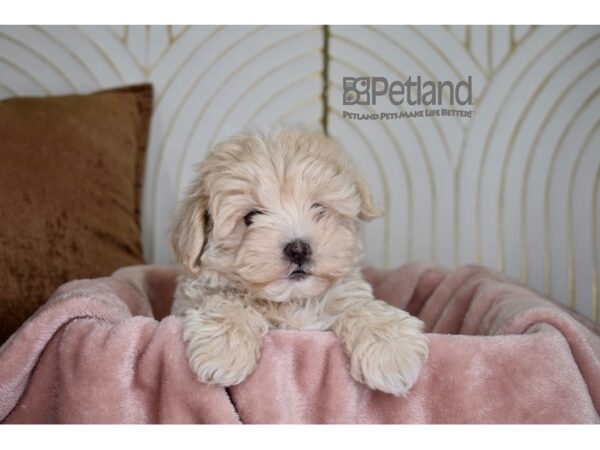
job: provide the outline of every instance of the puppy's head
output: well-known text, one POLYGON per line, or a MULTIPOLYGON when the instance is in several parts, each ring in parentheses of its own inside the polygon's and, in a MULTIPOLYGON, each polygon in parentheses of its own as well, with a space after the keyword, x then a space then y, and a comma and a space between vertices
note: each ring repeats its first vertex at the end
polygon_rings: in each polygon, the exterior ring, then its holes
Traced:
POLYGON ((339 278, 353 269, 362 250, 357 233, 357 219, 371 220, 380 214, 373 204, 365 182, 352 167, 338 143, 322 134, 298 130, 287 130, 269 136, 249 133, 236 136, 217 145, 200 166, 198 175, 180 206, 171 234, 171 242, 178 262, 192 277, 204 268, 218 272, 243 285, 258 297, 277 302, 320 295, 339 278))

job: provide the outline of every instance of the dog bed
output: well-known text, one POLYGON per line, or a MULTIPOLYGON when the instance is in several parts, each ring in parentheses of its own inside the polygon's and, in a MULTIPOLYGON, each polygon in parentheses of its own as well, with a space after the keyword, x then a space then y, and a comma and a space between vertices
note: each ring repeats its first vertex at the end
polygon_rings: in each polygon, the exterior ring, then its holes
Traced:
POLYGON ((393 271, 365 270, 365 274, 374 287, 376 296, 421 317, 431 340, 429 357, 421 376, 409 394, 403 398, 374 391, 350 379, 347 359, 336 337, 328 332, 271 331, 266 337, 257 369, 243 384, 227 389, 198 383, 188 366, 181 336, 181 319, 169 315, 176 273, 172 267, 138 266, 121 269, 108 278, 74 281, 65 285, 0 348, 0 420, 5 423, 598 423, 600 407, 600 338, 594 324, 565 310, 502 275, 479 266, 466 266, 451 272, 437 266, 413 263, 393 271))

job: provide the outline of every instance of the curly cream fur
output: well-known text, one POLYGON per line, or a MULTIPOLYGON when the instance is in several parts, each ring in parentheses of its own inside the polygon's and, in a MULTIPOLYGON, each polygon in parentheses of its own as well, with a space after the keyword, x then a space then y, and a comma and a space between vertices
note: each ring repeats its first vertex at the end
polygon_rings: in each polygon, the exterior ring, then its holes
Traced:
POLYGON ((427 356, 427 340, 421 332, 422 322, 405 312, 373 298, 371 287, 361 277, 357 265, 362 252, 357 223, 359 219, 369 220, 381 215, 374 206, 366 184, 350 163, 338 143, 320 133, 300 129, 282 131, 273 134, 245 133, 218 144, 208 155, 180 206, 171 233, 172 246, 181 269, 172 312, 184 316, 184 338, 190 365, 201 381, 226 386, 240 383, 252 372, 260 357, 262 338, 271 327, 307 330, 331 330, 339 336, 350 359, 352 377, 372 388, 402 396, 414 383, 427 356), (295 239, 302 239, 310 244, 313 254, 305 266, 308 276, 300 280, 289 278, 294 266, 283 254, 285 244, 295 239), (250 225, 245 224, 244 217, 253 210, 260 210, 250 225))

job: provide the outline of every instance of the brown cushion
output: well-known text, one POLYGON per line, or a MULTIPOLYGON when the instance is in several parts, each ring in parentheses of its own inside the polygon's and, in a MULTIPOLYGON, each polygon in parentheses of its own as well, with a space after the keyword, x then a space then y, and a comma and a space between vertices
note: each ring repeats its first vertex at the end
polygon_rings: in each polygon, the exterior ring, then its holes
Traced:
POLYGON ((0 343, 6 339, 63 283, 73 279, 106 276, 121 266, 143 263, 140 227, 140 199, 148 131, 152 107, 152 85, 140 85, 86 95, 38 98, 14 98, 0 102, 0 343))

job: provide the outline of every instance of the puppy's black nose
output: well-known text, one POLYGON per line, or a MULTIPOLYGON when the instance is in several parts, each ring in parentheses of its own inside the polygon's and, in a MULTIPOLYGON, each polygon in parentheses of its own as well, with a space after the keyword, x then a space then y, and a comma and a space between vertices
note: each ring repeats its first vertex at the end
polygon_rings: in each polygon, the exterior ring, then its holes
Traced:
POLYGON ((304 264, 311 256, 312 252, 309 244, 301 240, 297 239, 289 243, 285 246, 283 251, 289 261, 300 266, 304 264))

